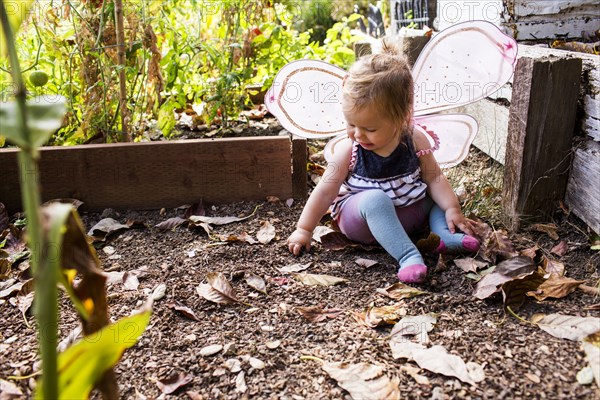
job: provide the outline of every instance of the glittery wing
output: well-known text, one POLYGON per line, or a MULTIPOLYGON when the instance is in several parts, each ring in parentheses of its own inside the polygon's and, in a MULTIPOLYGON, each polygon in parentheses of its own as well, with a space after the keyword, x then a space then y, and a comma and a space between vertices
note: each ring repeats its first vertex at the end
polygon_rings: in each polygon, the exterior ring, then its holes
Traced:
POLYGON ((345 132, 346 124, 341 108, 341 91, 343 80, 347 73, 341 68, 322 61, 312 60, 300 60, 289 63, 282 68, 275 77, 272 85, 265 95, 265 104, 270 113, 276 117, 284 128, 293 134, 310 139, 335 136, 345 132))
POLYGON ((440 167, 445 168, 450 168, 460 163, 467 157, 470 146, 476 135, 478 128, 476 120, 469 115, 463 114, 438 114, 418 117, 414 117, 415 128, 425 134, 431 143, 431 148, 440 167))
POLYGON ((414 108, 416 116, 434 113, 468 104, 489 96, 506 83, 512 75, 517 55, 517 44, 515 40, 501 32, 497 26, 485 21, 471 21, 451 26, 434 36, 423 50, 413 67, 413 75, 415 83, 415 99, 414 108))

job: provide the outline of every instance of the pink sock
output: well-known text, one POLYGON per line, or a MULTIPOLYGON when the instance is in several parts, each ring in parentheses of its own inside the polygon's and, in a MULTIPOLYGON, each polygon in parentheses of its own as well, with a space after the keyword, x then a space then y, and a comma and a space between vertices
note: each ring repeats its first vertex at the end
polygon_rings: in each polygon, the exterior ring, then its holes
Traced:
POLYGON ((424 281, 426 277, 427 273, 427 267, 422 264, 413 264, 405 267, 401 267, 397 274, 398 279, 402 282, 407 283, 420 283, 424 281))
POLYGON ((439 245, 435 251, 435 253, 439 254, 443 254, 445 253, 447 249, 445 244, 443 240, 440 239, 440 241, 439 245))
POLYGON ((475 238, 469 235, 467 235, 463 238, 462 243, 462 247, 469 252, 473 252, 473 253, 478 251, 480 247, 480 245, 479 241, 475 238))

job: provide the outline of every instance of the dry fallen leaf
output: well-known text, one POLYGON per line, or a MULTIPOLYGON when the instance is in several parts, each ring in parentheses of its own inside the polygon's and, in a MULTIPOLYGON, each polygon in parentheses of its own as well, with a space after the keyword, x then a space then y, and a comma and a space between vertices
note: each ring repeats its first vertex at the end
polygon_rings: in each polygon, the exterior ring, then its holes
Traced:
POLYGON ((391 379, 385 375, 383 367, 367 363, 351 364, 340 362, 329 363, 325 362, 322 367, 330 376, 338 382, 339 386, 348 391, 353 399, 368 400, 400 399, 399 382, 399 377, 394 377, 391 379))
POLYGON ((516 278, 531 274, 535 271, 536 267, 532 259, 525 256, 518 256, 507 260, 503 261, 497 265, 494 271, 484 276, 477 284, 474 292, 474 296, 479 299, 484 299, 489 297, 500 290, 500 286, 516 278))
POLYGON ((263 244, 267 244, 271 242, 276 235, 276 233, 275 229, 272 224, 268 221, 264 221, 261 225, 261 227, 257 233, 256 235, 259 242, 263 244))
POLYGON ((332 231, 320 237, 321 243, 325 249, 333 251, 348 249, 353 248, 357 248, 369 251, 375 247, 369 246, 364 245, 354 242, 345 236, 342 232, 332 231))
POLYGON ((332 286, 348 282, 348 280, 346 279, 328 275, 323 275, 303 273, 293 273, 293 278, 306 285, 311 286, 316 286, 314 285, 323 286, 332 286))
POLYGON ((188 220, 180 217, 174 217, 166 220, 154 226, 157 228, 161 230, 172 230, 178 227, 183 224, 188 222, 188 220))
POLYGON ((126 225, 122 224, 115 220, 111 218, 104 218, 96 224, 89 230, 88 235, 92 237, 96 243, 98 241, 103 241, 111 234, 119 231, 125 229, 131 229, 131 224, 126 225))
POLYGON ((539 328, 552 335, 559 338, 575 341, 581 340, 590 335, 600 332, 600 318, 594 317, 584 317, 556 314, 544 315, 536 314, 530 319, 533 323, 537 324, 539 328))
POLYGON ((413 297, 417 296, 428 293, 407 285, 403 283, 398 282, 384 289, 378 288, 376 291, 395 300, 399 300, 413 297))
POLYGON ((460 258, 454 259, 455 265, 465 272, 471 272, 476 273, 480 269, 482 269, 488 266, 488 263, 483 262, 470 257, 466 257, 464 258, 460 258))
POLYGON ((314 263, 310 262, 305 264, 300 264, 298 263, 289 265, 279 268, 277 268, 280 272, 285 273, 289 273, 300 272, 305 270, 309 268, 314 263))
POLYGON ((535 292, 538 288, 545 280, 542 273, 538 271, 534 271, 533 273, 520 275, 507 282, 502 285, 501 289, 503 297, 503 303, 505 308, 509 308, 514 311, 518 310, 524 302, 528 293, 535 292))
POLYGON ((229 282, 221 272, 211 272, 207 274, 208 284, 200 284, 196 289, 198 294, 206 300, 220 304, 231 304, 239 302, 229 282))
POLYGON ((374 260, 366 259, 362 258, 358 258, 355 260, 356 264, 357 264, 365 268, 366 269, 368 269, 379 264, 379 262, 374 260))
POLYGON ((423 314, 425 315, 407 316, 394 325, 390 334, 390 340, 389 344, 392 351, 392 355, 395 359, 402 358, 413 359, 413 352, 426 349, 425 345, 429 343, 429 338, 427 333, 431 331, 438 320, 434 314, 423 314))
POLYGON ((551 253, 555 254, 560 257, 564 256, 568 251, 568 244, 565 240, 561 240, 558 244, 551 249, 551 253))
POLYGON ((413 358, 420 367, 429 371, 447 376, 455 377, 464 382, 474 385, 476 382, 470 374, 464 361, 458 356, 448 353, 446 349, 442 346, 437 345, 427 349, 417 350, 413 351, 413 358))
POLYGON ((538 231, 537 232, 545 233, 549 236, 554 240, 558 240, 559 236, 557 232, 558 227, 554 224, 534 224, 529 227, 530 230, 538 231))
POLYGON ((337 317, 345 311, 337 308, 329 309, 324 309, 319 306, 301 307, 299 306, 294 309, 310 322, 314 323, 323 321, 327 319, 333 319, 337 317))
POLYGON ((167 307, 171 308, 188 318, 196 321, 200 321, 200 320, 196 315, 190 308, 179 303, 169 303, 168 302, 167 307))
POLYGON ((559 261, 550 259, 544 255, 542 257, 542 264, 541 266, 544 271, 546 276, 554 275, 563 276, 565 272, 565 264, 559 261))
POLYGON ((259 276, 252 273, 246 273, 245 276, 246 283, 252 288, 266 295, 267 295, 266 288, 266 284, 264 280, 264 279, 259 276))
POLYGON ((406 308, 401 304, 396 304, 396 305, 377 307, 370 307, 364 312, 357 312, 353 313, 354 319, 359 323, 369 328, 374 328, 383 325, 392 325, 397 323, 400 318, 406 315, 406 308))
POLYGON ((527 292, 527 295, 534 297, 539 301, 544 300, 549 297, 556 298, 562 298, 576 290, 579 285, 585 282, 585 281, 576 280, 562 276, 552 274, 549 278, 539 285, 535 291, 527 292))
POLYGON ((188 384, 193 380, 193 376, 182 373, 176 373, 167 378, 155 382, 163 394, 170 394, 174 392, 180 388, 188 384))
POLYGON ((418 384, 423 385, 429 386, 431 385, 429 380, 426 376, 418 374, 422 370, 419 368, 413 367, 410 365, 406 364, 401 367, 401 370, 406 373, 415 380, 418 384))

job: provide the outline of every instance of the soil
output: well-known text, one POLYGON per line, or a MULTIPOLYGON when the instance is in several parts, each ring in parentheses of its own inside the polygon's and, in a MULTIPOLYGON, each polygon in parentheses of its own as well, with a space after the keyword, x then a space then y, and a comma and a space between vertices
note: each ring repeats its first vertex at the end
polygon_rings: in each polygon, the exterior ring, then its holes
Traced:
MULTIPOLYGON (((110 317, 115 320, 128 315, 144 303, 153 289, 162 282, 167 288, 165 297, 155 302, 149 327, 135 346, 126 352, 116 368, 122 399, 164 398, 219 399, 342 399, 350 397, 320 366, 319 362, 301 356, 312 356, 327 361, 363 362, 383 366, 387 375, 399 377, 401 398, 480 398, 484 399, 543 398, 553 399, 600 398, 597 386, 578 384, 575 374, 588 364, 580 343, 556 338, 506 313, 499 293, 484 301, 472 297, 475 283, 449 261, 445 266, 436 266, 436 260, 429 260, 430 270, 426 283, 416 286, 428 294, 398 301, 392 300, 375 291, 397 282, 395 261, 382 250, 347 249, 342 251, 329 251, 316 242, 310 253, 295 257, 288 252, 285 242, 302 210, 304 201, 296 201, 289 205, 283 200, 279 202, 259 201, 206 207, 207 215, 225 217, 254 215, 246 220, 216 227, 211 235, 248 234, 255 237, 264 221, 270 221, 276 230, 276 237, 268 244, 237 242, 223 244, 210 238, 203 229, 190 229, 184 226, 165 231, 155 227, 158 223, 183 214, 183 209, 119 213, 108 209, 102 215, 83 213, 82 218, 87 230, 104 217, 112 217, 123 223, 130 217, 143 221, 147 228, 119 231, 98 246, 98 254, 106 271, 146 270, 136 289, 128 289, 120 282, 108 286, 110 317), (393 358, 387 338, 391 327, 372 329, 360 325, 352 318, 351 311, 363 311, 369 306, 399 304, 404 305, 407 315, 438 314, 437 324, 428 335, 432 344, 444 346, 451 353, 484 366, 486 379, 476 385, 469 385, 454 378, 423 370, 419 373, 428 378, 430 384, 419 384, 401 368, 406 365, 417 366, 414 362, 393 358), (210 272, 222 272, 230 281, 239 299, 248 304, 219 305, 201 298, 196 290, 210 272), (306 272, 347 278, 346 284, 327 287, 303 285, 277 269, 296 263, 313 263, 306 272), (318 306, 345 310, 336 318, 312 324, 298 313, 295 306, 318 306), (177 374, 187 376, 190 382, 170 394, 163 394, 157 383, 177 374), (246 283, 244 276, 250 273, 263 277, 267 284, 267 295, 257 292, 246 283), (196 321, 173 309, 174 302, 188 307, 196 314, 196 321), (203 356, 199 351, 209 345, 222 345, 226 348, 213 355, 203 356), (229 359, 238 359, 242 371, 232 373, 225 365, 229 359), (380 262, 367 270, 355 262, 358 257, 380 262), (243 391, 242 378, 248 388, 243 391)), ((0 378, 14 382, 29 399, 35 378, 12 380, 8 376, 27 376, 40 369, 36 347, 35 320, 28 314, 29 327, 20 311, 7 300, 0 303, 2 316, 0 378)), ((558 212, 554 222, 561 240, 568 241, 569 251, 561 257, 569 277, 584 280, 591 286, 598 286, 599 252, 590 250, 588 228, 573 216, 558 212)), ((562 299, 538 302, 530 298, 517 313, 527 320, 536 312, 599 317, 600 311, 587 309, 600 299, 578 290, 562 299)), ((537 245, 547 254, 559 242, 536 230, 509 234, 518 251, 537 245)), ((60 337, 66 337, 80 324, 64 294, 61 299, 60 337)))

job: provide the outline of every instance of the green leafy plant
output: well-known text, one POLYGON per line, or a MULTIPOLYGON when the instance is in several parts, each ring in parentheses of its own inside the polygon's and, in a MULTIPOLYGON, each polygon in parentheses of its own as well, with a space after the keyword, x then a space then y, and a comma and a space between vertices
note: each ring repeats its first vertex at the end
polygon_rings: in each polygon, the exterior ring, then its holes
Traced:
POLYGON ((18 29, 33 2, 29 0, 17 3, 23 8, 8 14, 4 0, 0 0, 0 44, 7 54, 15 91, 14 100, 1 103, 0 108, 0 134, 21 148, 19 155, 19 165, 24 205, 27 218, 28 246, 30 250, 35 292, 34 313, 38 322, 38 333, 42 363, 43 381, 35 397, 49 399, 74 398, 87 397, 92 387, 97 383, 106 398, 118 398, 118 388, 111 368, 119 359, 125 348, 130 347, 144 330, 150 316, 150 309, 143 311, 140 315, 117 324, 129 324, 135 331, 133 335, 116 337, 101 329, 109 324, 105 284, 106 276, 101 273, 95 251, 87 242, 81 222, 73 206, 65 204, 53 204, 40 209, 39 173, 37 161, 39 157, 38 147, 46 143, 54 131, 60 128, 66 108, 64 98, 60 96, 39 96, 28 100, 13 33, 18 29), (74 304, 82 321, 84 333, 88 336, 73 348, 57 357, 58 327, 58 282, 63 286, 74 304), (78 274, 82 281, 75 287, 73 278, 78 274), (99 336, 89 337, 95 333, 99 336))

